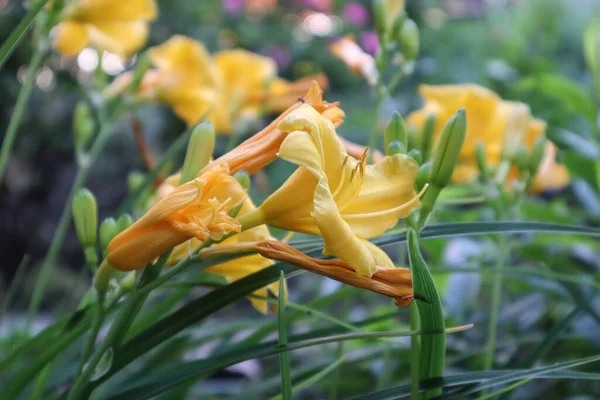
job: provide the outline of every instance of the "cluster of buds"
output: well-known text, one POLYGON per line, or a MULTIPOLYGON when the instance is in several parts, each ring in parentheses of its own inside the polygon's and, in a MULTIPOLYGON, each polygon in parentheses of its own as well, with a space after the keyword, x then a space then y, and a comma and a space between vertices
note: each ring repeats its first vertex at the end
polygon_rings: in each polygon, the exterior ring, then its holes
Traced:
POLYGON ((392 9, 385 0, 375 0, 373 9, 375 28, 381 46, 377 58, 381 71, 385 68, 389 51, 395 48, 399 50, 404 61, 414 61, 418 55, 420 46, 419 31, 417 24, 407 16, 405 11, 401 9, 392 9))

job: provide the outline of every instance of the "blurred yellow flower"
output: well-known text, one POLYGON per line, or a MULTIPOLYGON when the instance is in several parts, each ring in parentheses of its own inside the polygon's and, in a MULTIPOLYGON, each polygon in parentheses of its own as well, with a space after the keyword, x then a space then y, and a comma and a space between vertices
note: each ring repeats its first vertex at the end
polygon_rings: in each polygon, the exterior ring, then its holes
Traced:
POLYGON ((53 40, 53 45, 61 54, 71 57, 75 56, 87 46, 92 46, 101 51, 108 51, 125 58, 129 57, 145 44, 148 34, 148 23, 157 17, 157 8, 154 0, 75 0, 68 2, 64 10, 64 18, 56 27, 53 40))
MULTIPOLYGON (((149 50, 151 60, 156 69, 147 72, 141 84, 139 96, 142 100, 157 100, 170 105, 175 113, 191 126, 197 123, 204 116, 213 123, 218 133, 231 133, 234 129, 234 124, 240 119, 257 117, 262 111, 282 111, 297 101, 297 97, 305 93, 312 83, 311 79, 303 79, 291 83, 277 77, 277 67, 272 59, 243 50, 220 51, 212 57, 201 43, 185 36, 175 35, 164 43, 149 50)), ((132 73, 126 73, 114 81, 106 92, 110 96, 123 90, 132 79, 132 73)), ((322 74, 315 78, 326 84, 326 80, 322 74)))
MULTIPOLYGON (((435 86, 423 85, 418 89, 425 102, 422 108, 410 114, 407 118, 407 124, 422 129, 428 116, 434 116, 436 120, 434 136, 437 141, 446 120, 461 108, 465 108, 467 117, 467 133, 452 180, 456 183, 467 183, 476 180, 479 175, 475 153, 476 144, 481 141, 485 144, 486 160, 489 165, 498 165, 503 157, 510 158, 515 156, 518 149, 523 145, 531 148, 538 137, 544 135, 545 123, 532 117, 528 106, 522 103, 505 101, 489 89, 473 84, 463 84, 459 85, 445 85, 435 86)), ((555 149, 551 144, 547 151, 545 161, 539 171, 534 186, 538 190, 562 187, 569 182, 566 170, 554 161, 555 149), (543 173, 543 169, 552 172, 551 176, 548 172, 543 173), (549 178, 553 175, 555 179, 549 178), (544 179, 539 178, 543 175, 544 179)), ((513 170, 509 177, 513 178, 519 175, 513 170)))
POLYGON ((239 222, 228 215, 230 210, 243 202, 246 196, 245 190, 229 173, 227 165, 219 165, 191 181, 177 187, 160 200, 141 218, 110 241, 107 250, 109 263, 116 268, 123 270, 131 270, 140 269, 168 250, 194 237, 204 243, 207 239, 219 240, 229 233, 239 232, 241 228, 239 222))
POLYGON ((265 223, 281 229, 323 236, 325 243, 324 253, 339 257, 360 275, 372 276, 378 266, 393 267, 393 263, 382 250, 370 243, 367 239, 376 237, 395 225, 399 219, 408 216, 420 203, 414 191, 414 184, 419 167, 412 158, 401 154, 387 157, 373 165, 366 165, 365 155, 359 160, 349 157, 331 122, 309 105, 303 105, 286 116, 278 125, 278 129, 289 133, 282 142, 278 156, 299 166, 292 176, 255 211, 239 218, 243 226, 255 226, 265 223))
MULTIPOLYGON (((246 276, 273 265, 273 261, 258 254, 252 254, 219 264, 206 269, 205 271, 225 277, 230 282, 238 280, 246 276)), ((271 240, 273 239, 270 234, 268 229, 264 224, 244 231, 225 240, 215 247, 227 246, 232 244, 271 240)), ((188 256, 190 249, 194 249, 202 243, 199 239, 194 238, 189 241, 175 247, 167 263, 173 265, 188 256)), ((275 296, 279 296, 279 283, 276 282, 258 290, 252 293, 258 297, 266 297, 269 291, 275 296)), ((268 304, 266 300, 253 297, 249 297, 249 299, 256 310, 266 315, 268 308, 268 304)), ((256 208, 249 197, 246 198, 238 215, 239 217, 252 211, 256 208)))
POLYGON ((370 85, 374 85, 378 78, 378 72, 374 58, 369 54, 363 51, 357 43, 352 35, 350 35, 337 40, 330 44, 329 48, 333 55, 340 59, 342 61, 355 73, 365 78, 370 85))

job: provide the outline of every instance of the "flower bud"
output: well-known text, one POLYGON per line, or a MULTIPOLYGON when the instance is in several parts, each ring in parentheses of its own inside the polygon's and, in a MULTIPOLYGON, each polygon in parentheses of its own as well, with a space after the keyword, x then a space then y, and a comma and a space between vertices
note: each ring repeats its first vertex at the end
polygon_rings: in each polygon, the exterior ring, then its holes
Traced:
POLYGON ((93 283, 95 288, 98 292, 104 293, 108 288, 110 284, 110 280, 113 272, 113 267, 105 260, 95 274, 93 283))
POLYGON ((123 292, 128 292, 132 290, 135 286, 135 283, 136 275, 135 271, 130 271, 130 272, 126 274, 124 278, 119 282, 119 286, 123 292))
POLYGON ((81 149, 85 148, 93 136, 96 128, 91 109, 87 102, 81 101, 75 106, 73 117, 73 129, 75 141, 75 145, 77 149, 81 149))
POLYGON ((485 144, 484 142, 480 141, 476 144, 475 150, 476 160, 479 171, 480 169, 480 174, 485 177, 487 173, 486 153, 485 144))
POLYGON ((128 214, 126 213, 121 215, 118 219, 116 223, 116 228, 118 233, 122 232, 130 226, 132 225, 133 221, 132 217, 128 214))
POLYGON ((404 11, 399 11, 394 18, 391 29, 392 34, 394 38, 400 37, 399 36, 402 29, 403 25, 407 18, 406 12, 404 11))
POLYGON ((529 157, 529 153, 526 147, 524 146, 520 146, 514 155, 513 159, 513 163, 518 167, 520 171, 523 171, 528 169, 530 160, 529 157))
POLYGON ((119 232, 117 227, 117 223, 114 218, 107 218, 101 223, 99 231, 100 243, 103 250, 107 248, 108 244, 119 232))
POLYGON ((433 137, 437 121, 436 117, 433 115, 428 115, 425 120, 425 121, 421 137, 421 151, 423 156, 423 160, 426 161, 430 160, 432 150, 433 142, 433 137))
POLYGON ((237 171, 239 172, 235 173, 234 177, 246 191, 249 189, 251 184, 250 178, 248 173, 244 171, 237 171))
POLYGON ((97 233, 97 206, 95 196, 88 190, 82 187, 75 195, 72 205, 72 213, 78 239, 82 248, 94 247, 96 243, 97 233))
POLYGON ((465 108, 460 108, 458 112, 447 121, 442 131, 432 166, 431 182, 441 188, 445 187, 450 181, 455 167, 458 161, 459 156, 465 137, 467 124, 465 108))
POLYGON ((416 149, 412 149, 408 154, 408 156, 412 158, 420 165, 422 162, 422 155, 420 151, 416 149))
POLYGON ((406 154, 406 149, 404 145, 399 141, 396 140, 391 142, 388 146, 386 150, 386 155, 391 156, 398 154, 406 154))
POLYGON ((529 156, 528 165, 529 171, 530 169, 531 176, 535 176, 537 173, 542 160, 544 156, 547 140, 545 137, 541 136, 535 142, 529 156))
POLYGON ((130 192, 133 192, 142 185, 145 179, 145 174, 139 171, 134 171, 130 172, 127 178, 127 185, 130 192))
POLYGON ((213 124, 209 121, 204 121, 197 126, 191 134, 180 179, 180 185, 194 179, 199 171, 210 162, 215 145, 215 132, 213 124))
POLYGON ((398 42, 405 58, 409 60, 414 60, 417 56, 419 52, 420 43, 419 36, 419 31, 418 27, 414 21, 410 19, 406 19, 403 23, 401 28, 397 34, 395 38, 398 42))
POLYGON ((406 127, 403 119, 399 113, 395 112, 391 120, 388 124, 385 130, 384 139, 385 149, 387 150, 390 144, 394 141, 399 141, 406 149, 408 144, 407 133, 406 127))
POLYGON ((385 4, 385 0, 375 0, 373 3, 373 11, 375 30, 380 41, 380 43, 384 43, 386 38, 387 30, 387 12, 385 4))
POLYGON ((432 166, 431 162, 427 162, 420 167, 416 180, 416 186, 418 191, 420 191, 425 185, 426 184, 430 182, 431 174, 431 170, 432 166))

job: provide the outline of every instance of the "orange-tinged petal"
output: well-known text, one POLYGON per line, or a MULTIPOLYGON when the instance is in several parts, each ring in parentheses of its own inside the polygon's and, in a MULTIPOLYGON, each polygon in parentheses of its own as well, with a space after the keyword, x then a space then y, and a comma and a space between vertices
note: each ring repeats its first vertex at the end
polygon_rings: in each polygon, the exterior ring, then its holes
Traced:
POLYGON ((568 171, 565 166, 556 163, 556 149, 555 145, 549 142, 546 146, 543 159, 534 180, 531 191, 535 193, 547 190, 555 190, 560 189, 568 185, 570 181, 570 177, 568 171))

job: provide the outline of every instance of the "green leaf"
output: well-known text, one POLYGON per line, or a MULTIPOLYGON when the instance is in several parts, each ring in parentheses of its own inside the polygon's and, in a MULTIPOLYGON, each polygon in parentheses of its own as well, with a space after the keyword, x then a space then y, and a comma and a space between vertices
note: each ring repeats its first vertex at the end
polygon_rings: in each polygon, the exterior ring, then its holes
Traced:
MULTIPOLYGON (((288 344, 287 335, 287 330, 285 314, 285 301, 286 295, 285 276, 283 270, 280 273, 279 285, 278 312, 278 342, 279 346, 284 347, 288 344)), ((292 396, 292 390, 290 366, 290 355, 286 350, 280 353, 281 382, 282 394, 283 400, 291 400, 292 396)))
MULTIPOLYGON (((345 359, 343 355, 335 361, 330 365, 312 376, 295 385, 294 386, 292 392, 297 393, 304 389, 309 387, 316 383, 338 367, 345 359)), ((277 395, 270 398, 270 400, 279 400, 284 397, 280 395, 277 395)))
POLYGON ((44 8, 48 0, 39 0, 34 2, 33 6, 4 42, 0 48, 0 71, 11 54, 16 48, 19 43, 23 38, 25 34, 30 27, 34 20, 44 8))
POLYGON ((596 112, 594 105, 587 90, 580 86, 575 82, 563 76, 550 73, 543 74, 527 77, 517 83, 517 88, 527 90, 534 90, 545 94, 561 101, 565 108, 574 113, 581 115, 593 123, 595 122, 596 112))
MULTIPOLYGON (((412 271, 415 302, 417 306, 421 329, 426 332, 443 332, 445 328, 441 299, 430 271, 421 254, 417 233, 411 229, 408 235, 408 249, 410 264, 412 271)), ((420 339, 419 380, 441 379, 444 373, 446 345, 444 333, 422 335, 420 339)), ((441 394, 441 388, 425 392, 427 399, 441 394)))
MULTIPOLYGON (((600 356, 596 356, 558 364, 548 367, 542 367, 534 369, 508 370, 498 370, 479 372, 472 372, 463 374, 444 376, 442 386, 439 381, 432 383, 431 387, 448 389, 453 387, 476 384, 482 384, 474 391, 479 391, 489 387, 530 378, 537 379, 562 379, 585 380, 600 380, 600 374, 570 371, 562 371, 566 369, 600 360, 600 356)), ((350 400, 387 400, 405 398, 410 394, 410 385, 407 384, 354 397, 350 400)), ((444 396, 441 398, 456 398, 451 396, 444 396)), ((460 394, 466 396, 466 392, 460 394)))
POLYGON ((566 151, 563 155, 563 162, 572 176, 579 177, 585 180, 593 187, 600 191, 600 183, 598 182, 600 179, 599 171, 597 171, 597 167, 598 161, 584 157, 576 151, 566 151))
MULTIPOLYGON (((231 366, 249 359, 259 358, 318 345, 351 340, 413 336, 423 334, 423 331, 407 331, 403 332, 380 332, 352 333, 322 337, 289 343, 285 346, 280 346, 276 340, 248 348, 233 351, 203 360, 181 364, 147 376, 144 383, 110 397, 109 400, 127 399, 133 396, 139 400, 151 398, 175 386, 199 376, 231 366)), ((447 329, 446 332, 452 332, 465 329, 471 326, 447 329)))

